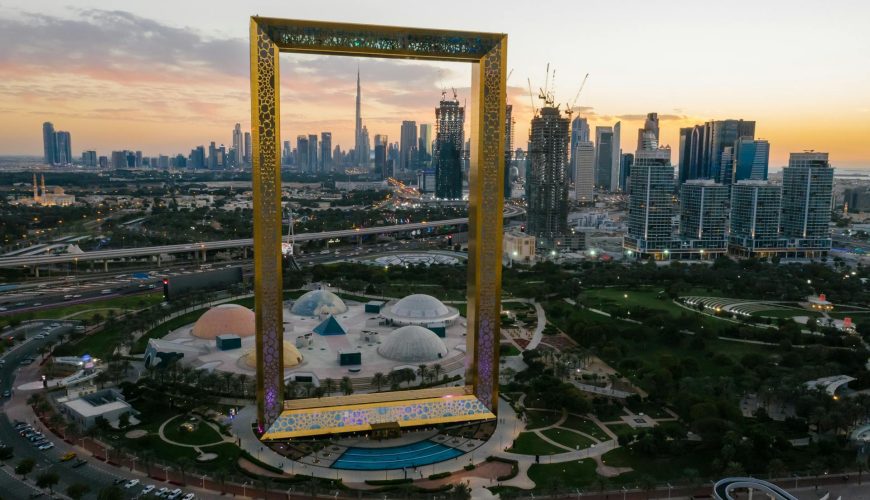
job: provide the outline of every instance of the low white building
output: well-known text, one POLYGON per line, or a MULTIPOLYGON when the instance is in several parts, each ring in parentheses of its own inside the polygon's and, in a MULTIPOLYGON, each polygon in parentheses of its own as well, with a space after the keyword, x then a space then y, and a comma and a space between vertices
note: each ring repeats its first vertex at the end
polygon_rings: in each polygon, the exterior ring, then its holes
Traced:
MULTIPOLYGON (((113 427, 117 427, 120 416, 127 413, 132 417, 138 414, 123 398, 120 392, 113 389, 107 389, 68 399, 64 398, 57 401, 69 421, 74 422, 83 430, 88 430, 94 426, 98 417, 105 418, 113 427)), ((130 420, 135 424, 135 419, 130 420)))
POLYGON ((503 263, 510 263, 514 262, 525 264, 534 264, 536 257, 536 238, 528 234, 516 231, 509 231, 504 233, 503 242, 503 263))

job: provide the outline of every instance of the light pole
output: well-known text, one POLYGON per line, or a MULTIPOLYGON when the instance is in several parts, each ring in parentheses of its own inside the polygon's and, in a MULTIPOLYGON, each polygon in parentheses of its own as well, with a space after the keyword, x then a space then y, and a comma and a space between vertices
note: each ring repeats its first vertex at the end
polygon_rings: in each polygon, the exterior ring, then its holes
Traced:
POLYGON ((668 500, 670 500, 671 496, 672 485, 670 483, 666 483, 668 488, 668 500))
POLYGON ((627 489, 624 485, 622 488, 623 494, 623 500, 627 499, 626 498, 627 489))

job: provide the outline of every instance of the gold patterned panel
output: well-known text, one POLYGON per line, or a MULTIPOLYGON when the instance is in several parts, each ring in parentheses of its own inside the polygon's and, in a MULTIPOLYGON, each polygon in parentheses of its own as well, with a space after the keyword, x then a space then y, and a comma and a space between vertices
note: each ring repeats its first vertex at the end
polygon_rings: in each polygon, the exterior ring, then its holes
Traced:
POLYGON ((263 29, 252 19, 251 26, 251 75, 253 172, 254 240, 255 256, 254 263, 257 369, 258 423, 261 429, 265 429, 281 415, 283 394, 283 324, 281 250, 281 196, 280 167, 279 50, 263 29))

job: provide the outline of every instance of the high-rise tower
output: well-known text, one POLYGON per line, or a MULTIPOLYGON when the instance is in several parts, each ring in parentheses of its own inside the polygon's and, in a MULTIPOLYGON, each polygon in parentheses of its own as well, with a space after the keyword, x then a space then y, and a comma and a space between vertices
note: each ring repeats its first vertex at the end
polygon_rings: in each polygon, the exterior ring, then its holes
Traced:
POLYGON ((400 131, 400 146, 399 169, 403 173, 414 165, 414 159, 416 155, 417 145, 417 126, 415 121, 403 121, 400 131))
POLYGON ((49 122, 44 122, 43 127, 44 153, 44 162, 49 165, 54 164, 56 159, 56 142, 53 124, 49 122))
POLYGON ((354 145, 355 163, 359 164, 362 163, 361 140, 362 129, 361 106, 361 96, 360 73, 358 68, 357 74, 356 97, 355 120, 355 140, 354 145))
POLYGON ((793 240, 793 246, 804 251, 805 255, 818 252, 827 253, 831 246, 831 239, 829 225, 831 218, 831 207, 833 180, 833 170, 828 162, 828 153, 810 152, 790 153, 789 166, 783 169, 782 206, 781 233, 783 237, 793 240))
POLYGON ((462 199, 462 184, 463 176, 462 171, 461 154, 464 143, 464 107, 460 106, 455 94, 452 99, 448 99, 444 91, 439 106, 435 111, 436 119, 436 133, 435 146, 433 150, 433 161, 435 165, 435 192, 437 198, 446 199, 462 199))
POLYGON ((528 232, 538 238, 544 246, 557 246, 560 240, 567 232, 568 196, 568 184, 567 180, 569 137, 569 119, 562 116, 559 108, 549 105, 540 109, 540 114, 532 119, 530 138, 530 170, 527 174, 528 232))

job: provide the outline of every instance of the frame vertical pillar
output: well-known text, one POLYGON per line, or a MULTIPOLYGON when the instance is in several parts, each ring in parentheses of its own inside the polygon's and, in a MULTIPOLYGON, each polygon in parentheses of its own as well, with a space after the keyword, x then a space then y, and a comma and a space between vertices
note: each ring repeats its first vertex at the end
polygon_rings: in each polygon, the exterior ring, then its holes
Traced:
POLYGON ((283 408, 283 306, 281 256, 281 208, 280 145, 279 48, 253 18, 250 25, 251 103, 253 205, 254 215, 254 276, 256 331, 258 425, 261 432, 266 430, 280 414, 283 408))
POLYGON ((507 36, 497 43, 477 62, 472 64, 471 163, 469 171, 469 237, 467 297, 468 328, 466 362, 466 384, 473 386, 476 397, 495 414, 498 408, 498 371, 500 339, 500 308, 504 196, 503 181, 505 165, 504 161, 507 36))

